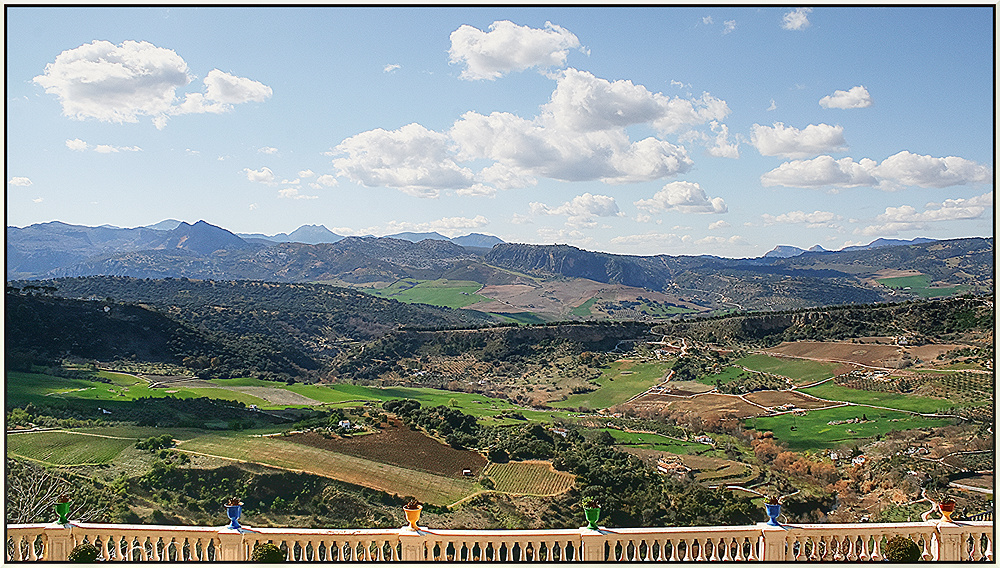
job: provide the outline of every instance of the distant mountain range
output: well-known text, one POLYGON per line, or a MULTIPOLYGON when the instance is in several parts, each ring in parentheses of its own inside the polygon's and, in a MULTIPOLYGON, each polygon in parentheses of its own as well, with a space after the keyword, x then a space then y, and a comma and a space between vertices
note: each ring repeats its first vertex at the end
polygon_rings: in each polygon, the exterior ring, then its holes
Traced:
POLYGON ((895 246, 926 243, 935 241, 932 239, 920 237, 910 240, 888 239, 880 238, 867 245, 848 246, 838 251, 828 251, 818 244, 807 249, 786 245, 779 245, 764 255, 765 258, 788 258, 800 255, 807 252, 839 252, 861 250, 868 250, 890 246, 895 246))
POLYGON ((7 280, 101 275, 283 282, 325 282, 356 287, 381 287, 403 279, 477 282, 504 301, 475 309, 537 311, 543 303, 557 303, 555 318, 595 297, 593 283, 606 284, 609 295, 613 286, 640 300, 644 290, 658 293, 657 302, 693 309, 784 309, 844 303, 869 303, 898 297, 898 293, 876 281, 892 277, 922 275, 936 296, 967 290, 992 290, 994 277, 993 238, 897 241, 880 239, 866 246, 828 252, 817 246, 809 251, 782 245, 761 258, 734 259, 711 256, 632 256, 589 251, 566 245, 533 245, 506 243, 494 236, 475 234, 449 239, 437 233, 403 233, 386 237, 339 237, 321 225, 306 225, 285 236, 238 235, 203 221, 191 224, 168 219, 154 226, 129 229, 71 225, 59 222, 7 228, 7 280), (578 296, 571 283, 590 281, 588 296, 578 296))

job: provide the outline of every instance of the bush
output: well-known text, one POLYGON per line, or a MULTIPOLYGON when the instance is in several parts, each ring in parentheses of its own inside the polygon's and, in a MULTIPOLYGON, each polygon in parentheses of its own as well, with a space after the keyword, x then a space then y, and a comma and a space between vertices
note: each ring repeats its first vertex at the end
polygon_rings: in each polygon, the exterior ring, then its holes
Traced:
POLYGON ((88 543, 82 543, 73 548, 69 554, 68 560, 72 562, 83 563, 94 562, 98 559, 99 551, 95 545, 88 543))
POLYGON ((901 535, 897 535, 888 539, 885 549, 885 557, 888 561, 895 562, 915 562, 919 560, 921 556, 921 552, 917 544, 907 537, 901 535))
POLYGON ((273 563, 285 561, 285 555, 278 546, 272 543, 256 543, 251 554, 251 561, 258 562, 273 563))

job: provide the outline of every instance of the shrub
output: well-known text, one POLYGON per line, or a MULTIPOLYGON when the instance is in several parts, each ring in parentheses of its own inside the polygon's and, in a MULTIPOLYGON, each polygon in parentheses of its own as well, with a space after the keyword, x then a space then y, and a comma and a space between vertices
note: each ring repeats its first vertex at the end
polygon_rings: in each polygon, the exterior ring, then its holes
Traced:
POLYGON ((892 562, 915 562, 919 560, 921 556, 921 552, 917 544, 907 537, 900 535, 896 535, 887 540, 885 551, 885 558, 892 562))
POLYGON ((95 562, 99 554, 99 550, 95 545, 88 543, 83 543, 76 546, 70 551, 68 559, 71 562, 82 563, 95 562))
POLYGON ((285 561, 285 555, 279 547, 272 543, 256 543, 251 554, 251 561, 258 562, 273 563, 285 561))

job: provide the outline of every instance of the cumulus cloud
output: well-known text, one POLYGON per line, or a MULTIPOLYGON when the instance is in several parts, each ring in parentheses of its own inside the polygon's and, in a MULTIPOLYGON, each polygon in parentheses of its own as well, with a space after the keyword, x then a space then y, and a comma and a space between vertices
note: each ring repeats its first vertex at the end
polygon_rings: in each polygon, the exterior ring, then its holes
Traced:
POLYGON ((948 199, 940 203, 931 202, 926 204, 924 211, 918 211, 913 206, 907 205, 896 207, 887 207, 884 213, 877 216, 875 224, 857 230, 856 233, 868 235, 894 235, 902 231, 927 229, 930 223, 948 221, 976 219, 981 218, 986 211, 993 206, 994 193, 990 191, 982 195, 967 199, 948 199))
POLYGON ((609 196, 584 193, 557 207, 552 207, 539 202, 530 202, 530 207, 533 214, 567 216, 567 225, 576 227, 587 228, 596 227, 596 217, 611 217, 624 215, 620 211, 614 198, 609 196))
POLYGON ((760 177, 763 186, 807 187, 811 188, 828 187, 835 189, 863 186, 872 186, 889 192, 905 186, 933 187, 938 188, 988 182, 992 180, 992 168, 958 157, 935 158, 902 151, 884 160, 881 164, 865 157, 857 163, 851 157, 836 160, 830 156, 820 156, 811 160, 799 160, 787 162, 760 177))
POLYGON ((801 130, 790 126, 786 126, 781 122, 775 122, 771 127, 755 124, 752 129, 751 141, 761 154, 767 156, 781 156, 791 158, 802 158, 828 152, 843 151, 847 149, 842 126, 834 126, 826 124, 812 124, 801 130))
POLYGON ((290 188, 285 188, 278 191, 279 198, 292 199, 298 200, 301 199, 317 199, 319 196, 313 196, 301 194, 299 189, 294 187, 288 187, 290 188))
POLYGON ((709 155, 716 157, 723 157, 736 159, 739 158, 739 142, 735 140, 730 141, 729 136, 729 130, 727 125, 712 121, 711 128, 716 135, 714 139, 714 145, 708 147, 707 151, 709 155))
POLYGON ((257 149, 258 153, 268 154, 270 155, 277 154, 278 150, 277 148, 271 147, 262 147, 257 149))
POLYGON ((511 71, 522 71, 533 67, 547 68, 564 66, 569 50, 581 48, 576 35, 547 21, 543 30, 517 25, 509 21, 497 21, 490 25, 488 33, 464 24, 451 34, 450 61, 455 64, 465 64, 460 77, 467 80, 496 79, 511 71))
POLYGON ((685 213, 725 213, 729 210, 722 197, 709 198, 697 182, 676 181, 667 184, 651 198, 634 202, 638 208, 652 214, 673 210, 685 213))
POLYGON ((736 20, 728 20, 724 21, 722 33, 724 35, 730 33, 736 29, 736 20))
POLYGON ((708 225, 708 229, 713 230, 730 227, 731 225, 727 222, 723 220, 718 220, 708 225))
POLYGON ((385 73, 391 73, 401 68, 401 65, 397 64, 388 64, 384 66, 383 71, 385 73))
POLYGON ((847 91, 837 90, 831 95, 824 96, 819 102, 820 106, 827 108, 852 109, 859 108, 866 108, 872 106, 873 102, 871 97, 865 87, 860 85, 854 87, 847 91))
POLYGON ((299 171, 297 175, 301 178, 307 179, 312 177, 316 174, 311 170, 308 169, 299 171))
POLYGON ((242 171, 246 173, 248 180, 252 182, 267 183, 275 182, 275 175, 268 167, 264 167, 259 170, 252 170, 247 168, 242 171))
POLYGON ((478 215, 472 218, 464 217, 447 217, 428 222, 418 223, 411 222, 389 221, 383 233, 388 234, 403 232, 437 232, 446 236, 457 236, 472 229, 480 228, 489 224, 489 219, 482 215, 478 215))
POLYGON ((884 179, 904 185, 939 188, 974 183, 985 183, 992 181, 992 168, 958 157, 951 156, 938 158, 926 155, 919 155, 906 151, 902 151, 884 160, 877 168, 876 175, 884 179))
POLYGON ((318 185, 319 184, 323 186, 330 187, 337 186, 338 182, 335 176, 329 174, 325 174, 318 177, 316 181, 318 185))
POLYGON ((20 177, 16 176, 11 178, 8 182, 9 185, 25 187, 32 185, 32 181, 26 177, 20 177))
POLYGON ((646 233, 648 234, 626 235, 622 235, 612 238, 610 242, 613 244, 638 245, 651 245, 660 246, 675 245, 690 242, 694 239, 689 235, 679 235, 672 233, 646 233))
POLYGON ((813 10, 810 8, 798 8, 784 14, 782 21, 782 28, 788 30, 802 30, 810 25, 808 18, 808 14, 813 10))
POLYGON ((459 166, 449 151, 447 135, 429 130, 421 125, 414 123, 393 131, 380 129, 364 132, 344 140, 334 149, 338 154, 347 156, 334 159, 333 163, 340 175, 368 187, 390 187, 418 197, 437 197, 441 190, 464 188, 473 186, 473 174, 471 170, 459 166))
POLYGON ((79 139, 68 140, 67 139, 65 143, 68 148, 75 151, 85 151, 88 147, 88 143, 78 138, 79 139))
POLYGON ((65 116, 80 120, 91 118, 101 121, 119 123, 136 123, 141 116, 150 116, 157 128, 164 128, 168 116, 187 113, 226 112, 235 104, 251 101, 262 101, 271 96, 271 89, 258 82, 213 70, 204 79, 206 93, 190 93, 178 104, 177 90, 187 86, 195 77, 190 74, 187 64, 176 52, 144 41, 126 41, 117 45, 107 41, 96 40, 76 48, 64 51, 45 67, 44 74, 34 77, 34 82, 59 98, 65 116))
POLYGON ((761 215, 765 225, 786 224, 804 224, 811 228, 832 227, 834 222, 843 218, 835 213, 817 210, 811 213, 804 212, 799 210, 786 213, 775 216, 768 214, 761 215))
POLYGON ((99 153, 134 152, 141 151, 141 148, 137 146, 127 146, 121 147, 110 145, 96 145, 93 150, 99 153))

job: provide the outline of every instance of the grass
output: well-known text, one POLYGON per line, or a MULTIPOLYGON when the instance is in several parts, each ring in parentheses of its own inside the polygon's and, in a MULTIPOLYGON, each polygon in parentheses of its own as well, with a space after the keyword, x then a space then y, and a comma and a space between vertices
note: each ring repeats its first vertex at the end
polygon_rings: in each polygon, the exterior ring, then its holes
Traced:
POLYGON ((945 426, 951 424, 951 420, 917 417, 901 412, 853 406, 841 407, 807 412, 805 416, 797 416, 786 414, 770 417, 757 417, 746 421, 747 426, 760 431, 772 431, 776 439, 783 441, 793 450, 799 451, 838 447, 849 442, 862 440, 893 431, 945 426), (871 422, 852 424, 829 425, 827 422, 867 417, 871 422))
POLYGON ((178 449, 309 473, 339 480, 392 494, 411 495, 423 502, 441 505, 454 503, 481 490, 479 485, 469 480, 452 478, 404 468, 285 441, 281 437, 267 438, 251 437, 243 433, 211 433, 182 442, 178 449))
POLYGON ((604 408, 625 402, 634 395, 641 393, 660 382, 669 369, 671 365, 657 362, 643 363, 627 360, 613 362, 595 382, 600 387, 596 390, 586 393, 570 395, 566 400, 550 404, 556 408, 569 408, 588 407, 593 409, 604 408))
POLYGON ((653 450, 678 454, 689 454, 710 449, 707 445, 675 439, 660 434, 650 433, 627 432, 615 429, 602 429, 612 436, 617 444, 647 448, 653 450))
POLYGON ((408 278, 398 280, 385 288, 378 289, 372 288, 361 288, 368 294, 409 303, 420 303, 453 308, 459 308, 481 302, 489 302, 494 300, 475 293, 482 288, 482 284, 472 281, 440 279, 436 280, 420 280, 408 278))
POLYGON ((748 372, 741 368, 729 366, 722 369, 721 373, 706 375, 697 379, 697 382, 707 385, 715 386, 717 382, 724 385, 736 380, 742 375, 746 374, 748 372))
POLYGON ((877 279, 878 283, 893 289, 903 289, 922 298, 928 298, 946 296, 964 292, 969 288, 967 285, 958 285, 943 287, 930 287, 930 277, 926 275, 920 274, 911 276, 902 277, 877 279))
POLYGON ((575 316, 580 317, 587 317, 592 315, 591 308, 596 302, 598 298, 591 298, 579 306, 572 309, 570 313, 575 316))
POLYGON ((783 376, 789 378, 795 384, 806 384, 833 377, 833 370, 837 368, 839 364, 799 359, 781 358, 760 354, 754 354, 735 361, 734 364, 754 370, 783 376))
POLYGON ((525 325, 546 323, 546 320, 531 312, 491 312, 507 321, 516 323, 521 325, 525 325))
POLYGON ((950 401, 942 399, 916 396, 899 393, 876 392, 845 387, 829 382, 823 384, 799 390, 801 392, 825 399, 886 407, 901 410, 925 413, 934 413, 940 408, 951 405, 950 401))
POLYGON ((7 435, 6 439, 8 456, 24 458, 55 466, 70 466, 104 464, 110 463, 128 447, 134 446, 136 438, 132 437, 115 438, 65 431, 41 431, 7 435))

